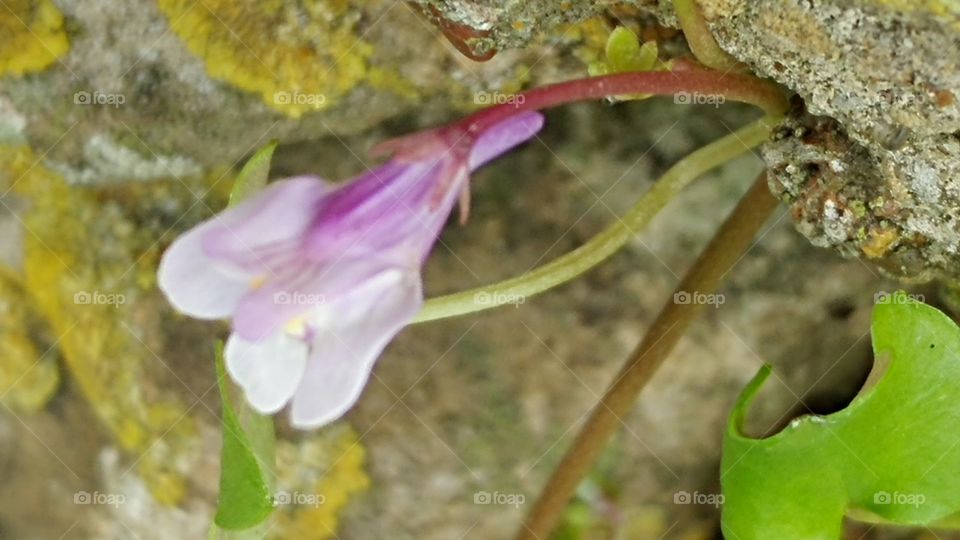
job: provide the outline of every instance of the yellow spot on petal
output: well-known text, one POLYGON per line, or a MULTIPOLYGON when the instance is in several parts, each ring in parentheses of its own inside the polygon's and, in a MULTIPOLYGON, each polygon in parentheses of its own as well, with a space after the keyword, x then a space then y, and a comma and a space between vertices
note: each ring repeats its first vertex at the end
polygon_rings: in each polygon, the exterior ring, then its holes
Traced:
POLYGON ((63 28, 62 14, 50 0, 6 0, 0 3, 0 75, 12 74, 17 75, 39 71, 47 67, 68 51, 69 47, 67 36, 63 28))
POLYGON ((288 322, 284 327, 284 331, 288 334, 295 337, 300 338, 304 337, 306 334, 306 317, 298 317, 288 322))

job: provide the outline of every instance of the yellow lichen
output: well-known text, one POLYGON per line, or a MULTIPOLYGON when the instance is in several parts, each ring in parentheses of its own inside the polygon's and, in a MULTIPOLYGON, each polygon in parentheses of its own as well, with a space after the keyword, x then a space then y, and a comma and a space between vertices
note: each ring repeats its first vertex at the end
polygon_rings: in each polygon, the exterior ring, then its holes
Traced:
POLYGON ((873 3, 883 5, 900 11, 919 12, 932 15, 949 24, 956 29, 960 29, 960 0, 867 0, 867 3, 873 3))
POLYGON ((63 28, 63 17, 51 0, 6 0, 0 3, 0 75, 12 74, 17 75, 41 70, 47 67, 68 51, 69 47, 67 36, 63 28))
POLYGON ((358 12, 345 0, 305 0, 297 3, 278 0, 158 0, 158 4, 169 20, 172 28, 185 42, 192 52, 205 60, 210 77, 226 81, 244 90, 260 94, 266 104, 292 117, 328 107, 362 81, 367 73, 367 62, 373 48, 356 34, 358 12))
POLYGON ((374 89, 390 91, 411 101, 419 101, 422 97, 421 90, 404 78, 395 70, 375 67, 371 67, 368 72, 366 82, 374 89))
POLYGON ((0 349, 3 353, 0 363, 0 398, 4 405, 23 412, 35 412, 44 406, 55 392, 59 384, 59 373, 55 360, 55 352, 47 345, 43 347, 46 351, 43 355, 32 337, 35 332, 34 327, 33 314, 29 312, 27 296, 18 279, 7 269, 0 270, 0 349))
MULTIPOLYGON (((196 427, 186 403, 170 389, 163 377, 172 377, 156 354, 162 337, 156 335, 159 309, 137 283, 144 271, 154 272, 156 263, 156 239, 166 228, 156 231, 146 226, 134 227, 117 204, 106 204, 104 192, 67 185, 63 178, 38 163, 35 155, 27 147, 0 147, 0 181, 12 184, 12 192, 28 200, 31 210, 23 215, 24 263, 22 283, 26 294, 57 340, 57 347, 69 371, 97 416, 114 436, 120 446, 135 459, 137 470, 160 502, 174 504, 182 498, 191 457, 195 451, 196 427)), ((148 186, 138 184, 130 189, 153 190, 149 193, 132 193, 131 201, 174 200, 169 193, 158 191, 159 184, 148 186)))
POLYGON ((861 249, 867 257, 875 259, 884 256, 891 248, 899 238, 897 231, 892 228, 872 228, 869 233, 869 239, 862 245, 861 249))
POLYGON ((573 51, 575 56, 587 65, 600 61, 605 58, 605 49, 610 33, 609 24, 601 17, 593 17, 580 22, 562 25, 557 29, 561 37, 571 41, 576 44, 573 51))
POLYGON ((365 450, 359 441, 356 432, 347 425, 338 425, 326 433, 295 444, 280 442, 277 447, 278 494, 279 506, 269 538, 280 539, 307 538, 322 540, 336 537, 340 513, 352 498, 369 487, 370 481, 364 470, 365 450))

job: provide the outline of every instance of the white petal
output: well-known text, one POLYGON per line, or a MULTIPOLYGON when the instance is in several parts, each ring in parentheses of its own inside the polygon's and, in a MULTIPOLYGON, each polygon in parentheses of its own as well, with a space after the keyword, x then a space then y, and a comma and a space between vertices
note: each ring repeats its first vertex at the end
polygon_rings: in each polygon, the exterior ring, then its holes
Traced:
POLYGON ((227 370, 235 382, 244 390, 247 401, 258 411, 264 414, 271 414, 277 412, 289 401, 300 384, 303 376, 308 354, 308 347, 305 342, 284 332, 280 332, 265 340, 253 342, 244 340, 232 334, 227 342, 224 353, 227 370))
MULTIPOLYGON (((193 317, 207 319, 225 318, 230 316, 255 279, 270 275, 271 257, 260 256, 261 251, 277 245, 291 244, 290 250, 295 249, 296 241, 314 218, 318 202, 329 189, 324 181, 314 177, 298 177, 272 184, 257 194, 195 227, 177 239, 163 255, 158 273, 159 286, 174 307, 193 317)), ((286 254, 281 251, 273 255, 286 261, 286 254)))
POLYGON ((336 315, 328 319, 321 328, 314 327, 316 334, 312 342, 310 358, 301 383, 294 396, 291 411, 291 421, 294 426, 303 429, 315 428, 336 420, 354 405, 361 393, 376 360, 385 347, 401 329, 413 319, 423 302, 422 288, 419 274, 414 270, 404 271, 394 269, 382 273, 366 282, 362 287, 327 308, 336 315))
POLYGON ((230 316, 242 297, 250 288, 250 280, 238 275, 230 275, 220 270, 219 266, 205 254, 202 243, 205 233, 210 230, 210 224, 206 223, 190 231, 176 240, 162 256, 158 272, 158 285, 170 302, 177 310, 195 318, 206 319, 216 319, 230 316))

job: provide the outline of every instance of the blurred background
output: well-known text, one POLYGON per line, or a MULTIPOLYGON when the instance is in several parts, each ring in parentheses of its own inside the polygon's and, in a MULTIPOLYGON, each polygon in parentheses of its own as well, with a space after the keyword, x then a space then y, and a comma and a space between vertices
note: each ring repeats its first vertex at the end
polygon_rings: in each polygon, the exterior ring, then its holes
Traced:
MULTIPOLYGON (((683 38, 672 28, 670 8, 648 0, 618 6, 589 2, 414 2, 331 0, 0 0, 0 377, 0 539, 131 539, 205 538, 216 501, 221 424, 213 364, 214 342, 226 336, 226 324, 198 322, 176 315, 156 289, 155 268, 164 249, 177 235, 223 207, 237 170, 250 155, 273 139, 281 141, 271 177, 309 173, 340 181, 367 169, 369 147, 383 139, 453 119, 531 86, 585 75, 615 24, 626 24, 669 55, 685 54, 683 38)), ((315 432, 294 432, 279 415, 278 488, 292 496, 277 509, 270 539, 509 539, 588 412, 706 241, 765 164, 750 153, 697 180, 631 246, 582 278, 513 307, 408 328, 386 351, 358 406, 342 422, 315 432)), ((871 365, 869 317, 875 293, 899 287, 866 263, 811 246, 782 208, 721 288, 722 302, 700 319, 647 389, 572 505, 557 539, 718 538, 719 510, 693 494, 717 494, 721 435, 736 393, 764 362, 775 364, 780 379, 765 390, 752 420, 758 433, 773 432, 799 413, 836 411, 855 394, 871 365)), ((678 104, 663 98, 612 105, 603 101, 552 110, 541 136, 475 175, 470 223, 448 226, 424 273, 429 297, 520 274, 578 246, 629 208, 669 165, 758 116, 749 106, 678 104)), ((850 538, 947 538, 943 533, 875 530, 850 525, 850 538)))

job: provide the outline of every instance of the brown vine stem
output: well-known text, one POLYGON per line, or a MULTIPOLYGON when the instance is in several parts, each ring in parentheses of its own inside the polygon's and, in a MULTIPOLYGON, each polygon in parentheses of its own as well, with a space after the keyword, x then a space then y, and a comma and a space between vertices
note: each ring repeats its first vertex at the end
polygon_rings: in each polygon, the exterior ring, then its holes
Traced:
MULTIPOLYGON (((629 357, 614 381, 594 409, 561 462, 556 468, 517 535, 516 540, 545 540, 554 529, 576 488, 592 467, 609 440, 632 408, 643 388, 666 358, 703 307, 694 302, 674 303, 672 296, 662 309, 641 342, 629 357)), ((680 283, 675 292, 712 294, 732 267, 737 263, 750 246, 757 233, 777 206, 777 201, 768 191, 765 173, 760 175, 709 243, 680 283)))

